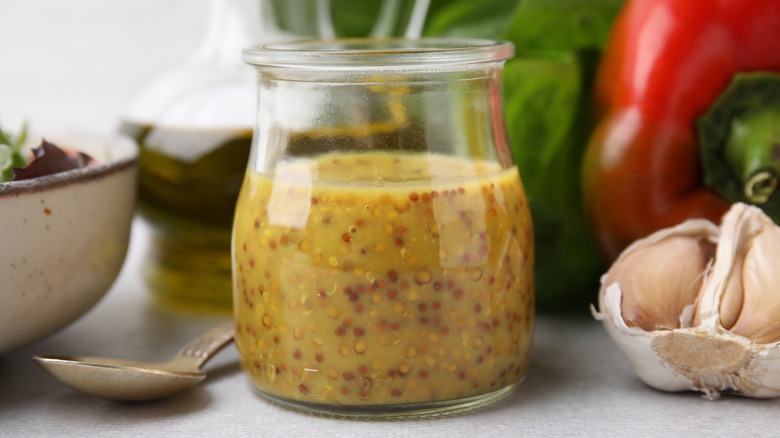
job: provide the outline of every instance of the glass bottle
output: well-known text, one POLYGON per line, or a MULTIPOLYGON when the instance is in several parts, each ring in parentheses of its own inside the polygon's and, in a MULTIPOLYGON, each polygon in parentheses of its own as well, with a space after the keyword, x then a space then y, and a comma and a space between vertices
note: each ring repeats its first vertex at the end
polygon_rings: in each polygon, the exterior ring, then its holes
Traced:
POLYGON ((464 410, 487 404, 509 394, 523 378, 528 367, 534 312, 532 225, 524 190, 507 144, 501 95, 501 76, 504 61, 513 54, 512 44, 480 40, 424 39, 351 39, 271 44, 244 51, 244 60, 256 67, 259 96, 252 151, 237 205, 233 238, 234 314, 237 326, 236 341, 245 373, 261 396, 289 407, 333 415, 374 417, 427 415, 464 410))
POLYGON ((146 88, 124 114, 120 131, 134 138, 141 146, 139 177, 139 195, 140 213, 149 225, 152 239, 144 266, 144 274, 149 287, 159 302, 181 309, 229 312, 231 308, 230 237, 234 208, 250 150, 255 102, 255 88, 253 71, 241 62, 241 50, 258 38, 261 2, 254 0, 213 0, 211 9, 209 28, 201 50, 185 65, 160 77, 146 88))

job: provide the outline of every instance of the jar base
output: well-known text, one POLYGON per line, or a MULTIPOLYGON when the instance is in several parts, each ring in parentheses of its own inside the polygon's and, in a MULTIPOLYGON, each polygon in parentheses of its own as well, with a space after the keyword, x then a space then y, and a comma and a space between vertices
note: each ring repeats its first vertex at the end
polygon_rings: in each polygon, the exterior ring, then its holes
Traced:
POLYGON ((401 419, 413 419, 457 414, 482 408, 505 398, 513 392, 520 384, 522 380, 495 391, 471 397, 431 402, 382 405, 332 405, 299 401, 276 396, 262 391, 255 388, 255 392, 263 398, 282 407, 309 414, 333 417, 368 420, 401 419))

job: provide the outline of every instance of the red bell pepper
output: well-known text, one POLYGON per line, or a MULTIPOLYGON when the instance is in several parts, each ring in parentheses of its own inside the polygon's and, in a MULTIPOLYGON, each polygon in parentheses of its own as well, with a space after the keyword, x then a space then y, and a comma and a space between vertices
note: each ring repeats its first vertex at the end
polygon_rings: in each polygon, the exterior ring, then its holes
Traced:
POLYGON ((587 147, 583 172, 584 201, 590 222, 601 247, 608 258, 612 259, 631 242, 661 228, 676 224, 688 218, 703 217, 718 223, 731 202, 744 201, 760 204, 768 200, 780 207, 780 193, 776 199, 773 192, 780 166, 780 99, 766 101, 762 96, 777 94, 780 68, 780 0, 629 0, 615 24, 599 70, 596 88, 596 112, 599 122, 587 147), (702 120, 720 102, 739 76, 750 72, 772 72, 759 78, 770 84, 765 87, 742 87, 736 105, 733 99, 724 105, 740 107, 736 111, 722 110, 708 120, 702 120), (707 126, 722 130, 711 149, 702 148, 707 126), (718 162, 714 174, 729 174, 726 181, 708 173, 707 160, 718 162), (763 139, 758 146, 746 145, 758 137, 763 139))

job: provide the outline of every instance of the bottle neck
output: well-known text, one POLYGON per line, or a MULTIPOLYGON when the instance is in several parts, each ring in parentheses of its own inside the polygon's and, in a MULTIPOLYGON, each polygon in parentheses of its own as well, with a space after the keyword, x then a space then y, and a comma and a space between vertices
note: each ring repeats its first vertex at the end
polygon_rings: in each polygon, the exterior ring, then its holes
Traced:
POLYGON ((205 38, 200 48, 192 60, 196 63, 224 65, 241 64, 241 51, 245 48, 258 43, 263 35, 263 0, 212 0, 209 15, 209 20, 205 38))

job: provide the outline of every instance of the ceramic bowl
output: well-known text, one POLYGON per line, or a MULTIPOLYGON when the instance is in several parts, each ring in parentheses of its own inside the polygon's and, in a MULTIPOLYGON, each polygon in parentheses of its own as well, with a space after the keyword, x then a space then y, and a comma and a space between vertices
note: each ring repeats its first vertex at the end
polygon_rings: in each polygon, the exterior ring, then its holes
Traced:
POLYGON ((45 338, 77 319, 93 306, 109 289, 117 277, 126 256, 135 204, 138 150, 137 145, 125 137, 99 138, 72 134, 67 136, 46 136, 47 140, 60 146, 85 152, 97 161, 95 165, 28 180, 0 183, 0 299, 0 355, 45 338))

